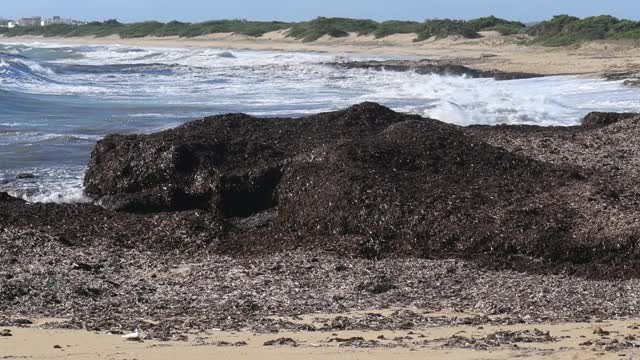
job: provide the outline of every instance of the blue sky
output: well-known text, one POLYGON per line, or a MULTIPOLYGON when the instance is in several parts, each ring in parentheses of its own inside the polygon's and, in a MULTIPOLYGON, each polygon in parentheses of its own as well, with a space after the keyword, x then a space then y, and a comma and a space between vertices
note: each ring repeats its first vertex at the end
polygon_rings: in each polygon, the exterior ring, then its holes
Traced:
POLYGON ((0 9, 0 17, 16 17, 36 15, 50 16, 57 15, 82 19, 97 20, 116 18, 122 21, 163 20, 201 21, 210 19, 233 18, 242 18, 260 20, 279 20, 294 21, 305 20, 318 16, 337 16, 361 18, 369 18, 377 20, 398 19, 423 20, 429 18, 454 18, 465 19, 491 15, 517 20, 532 21, 548 18, 556 14, 569 14, 582 17, 591 15, 608 14, 620 17, 640 20, 640 0, 50 0, 49 0, 3 0, 0 9))

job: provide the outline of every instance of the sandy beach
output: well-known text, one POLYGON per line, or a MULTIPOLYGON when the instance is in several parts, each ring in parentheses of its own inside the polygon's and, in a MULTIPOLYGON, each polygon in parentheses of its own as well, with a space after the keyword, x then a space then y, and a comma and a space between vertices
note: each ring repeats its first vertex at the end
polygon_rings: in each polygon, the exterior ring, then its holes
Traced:
POLYGON ((228 33, 214 34, 192 38, 165 37, 159 38, 153 37, 125 39, 115 36, 101 38, 89 37, 67 38, 47 38, 36 36, 12 37, 0 37, 0 43, 49 43, 75 45, 117 45, 143 47, 218 48, 225 49, 242 49, 272 51, 323 52, 339 55, 359 54, 374 56, 425 58, 437 60, 444 60, 469 66, 482 70, 494 70, 510 72, 525 72, 549 75, 564 74, 579 74, 600 76, 606 73, 635 73, 640 71, 640 48, 628 43, 614 42, 594 42, 579 46, 553 48, 520 44, 528 39, 526 37, 502 36, 495 32, 481 32, 482 38, 477 39, 449 38, 437 40, 432 39, 421 42, 414 42, 415 34, 394 35, 379 39, 369 36, 359 36, 355 34, 341 38, 333 38, 325 36, 316 41, 307 43, 286 37, 285 30, 269 33, 257 38, 228 33))
MULTIPOLYGON (((287 332, 259 334, 248 331, 229 332, 225 331, 192 332, 178 340, 164 341, 144 340, 128 341, 118 334, 77 330, 50 329, 53 320, 37 320, 34 325, 0 329, 5 336, 0 336, 0 359, 54 359, 58 358, 77 359, 174 359, 178 357, 196 360, 222 357, 226 359, 412 359, 436 358, 441 359, 510 359, 520 357, 532 359, 607 359, 634 358, 638 353, 638 320, 603 321, 596 323, 560 323, 536 325, 511 324, 507 325, 472 326, 465 325, 414 329, 410 330, 287 332)), ((328 315, 315 314, 297 318, 319 325, 328 315)), ((389 315, 390 311, 375 312, 389 315)), ((452 318, 460 314, 447 314, 452 318)), ((343 314, 344 319, 351 314, 343 314)), ((405 309, 410 312, 418 309, 405 309)))

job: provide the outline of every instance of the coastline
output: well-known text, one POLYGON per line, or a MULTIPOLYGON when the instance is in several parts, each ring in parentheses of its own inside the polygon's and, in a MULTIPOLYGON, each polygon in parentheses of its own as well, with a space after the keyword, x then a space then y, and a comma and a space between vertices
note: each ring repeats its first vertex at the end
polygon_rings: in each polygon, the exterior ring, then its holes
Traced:
MULTIPOLYGON (((71 358, 94 359, 106 358, 113 359, 173 359, 177 356, 190 359, 209 359, 221 356, 227 359, 295 359, 303 357, 307 359, 422 359, 426 356, 441 359, 474 359, 480 356, 495 359, 511 359, 516 357, 566 359, 586 358, 613 359, 635 355, 637 319, 608 321, 595 324, 573 322, 536 325, 511 324, 482 326, 460 325, 441 327, 428 327, 410 330, 337 330, 312 332, 308 331, 269 333, 215 331, 209 330, 191 333, 180 338, 166 341, 148 340, 126 341, 118 334, 103 331, 91 332, 79 330, 52 329, 42 325, 44 321, 36 320, 40 325, 7 328, 11 336, 0 337, 0 356, 6 359, 31 358, 71 358), (275 341, 275 345, 267 345, 271 341, 275 341)), ((314 314, 309 316, 319 319, 324 315, 314 314)), ((344 314, 343 318, 350 318, 351 314, 344 314)))
POLYGON ((46 38, 39 36, 9 37, 0 37, 0 44, 33 43, 72 45, 113 45, 143 47, 189 48, 216 48, 234 50, 276 51, 293 52, 319 52, 344 56, 355 55, 438 60, 459 64, 486 71, 519 72, 534 73, 544 75, 580 75, 594 77, 607 77, 611 74, 634 74, 640 72, 640 48, 623 43, 609 42, 594 42, 585 44, 579 47, 563 47, 553 48, 519 45, 517 38, 504 36, 491 32, 484 32, 481 39, 466 39, 452 38, 414 42, 412 34, 391 36, 377 40, 370 36, 358 36, 354 34, 343 38, 323 37, 316 41, 307 43, 285 37, 283 31, 266 34, 258 38, 226 33, 190 38, 167 37, 163 38, 152 37, 129 39, 125 39, 115 36, 101 38, 89 37, 67 38, 46 38))

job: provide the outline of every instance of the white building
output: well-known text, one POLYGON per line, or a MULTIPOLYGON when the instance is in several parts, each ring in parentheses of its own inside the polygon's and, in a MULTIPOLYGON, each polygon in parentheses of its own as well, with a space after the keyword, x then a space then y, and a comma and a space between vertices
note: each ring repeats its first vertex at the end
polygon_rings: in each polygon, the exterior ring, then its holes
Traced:
POLYGON ((70 24, 72 20, 67 20, 62 18, 59 16, 54 16, 54 17, 46 19, 42 19, 41 22, 41 26, 45 26, 59 24, 70 24))
POLYGON ((10 28, 14 28, 16 27, 16 23, 14 21, 10 21, 7 23, 7 27, 10 28))
POLYGON ((54 16, 54 17, 41 20, 41 26, 47 26, 60 24, 71 25, 77 25, 75 26, 87 24, 85 22, 71 19, 67 18, 63 18, 59 16, 54 16))
POLYGON ((41 26, 42 18, 38 16, 34 17, 31 17, 21 18, 16 21, 17 26, 41 26))

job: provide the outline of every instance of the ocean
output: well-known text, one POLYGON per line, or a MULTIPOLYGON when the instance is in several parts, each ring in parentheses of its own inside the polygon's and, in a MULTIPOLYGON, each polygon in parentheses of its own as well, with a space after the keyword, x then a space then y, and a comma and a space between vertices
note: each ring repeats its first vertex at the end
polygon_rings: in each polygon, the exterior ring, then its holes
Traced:
POLYGON ((240 112, 259 116, 295 117, 343 108, 364 101, 376 101, 397 111, 414 113, 460 125, 483 124, 533 124, 547 126, 565 126, 578 124, 583 116, 592 111, 640 112, 640 88, 625 87, 621 82, 563 76, 508 81, 357 69, 339 69, 326 64, 334 61, 385 59, 390 58, 312 53, 294 53, 214 49, 175 49, 114 46, 69 46, 46 44, 0 45, 0 190, 33 202, 77 202, 90 201, 83 195, 82 180, 92 147, 97 140, 110 133, 149 133, 173 127, 190 120, 213 114, 240 112), (21 173, 34 174, 33 178, 15 179, 21 173))

